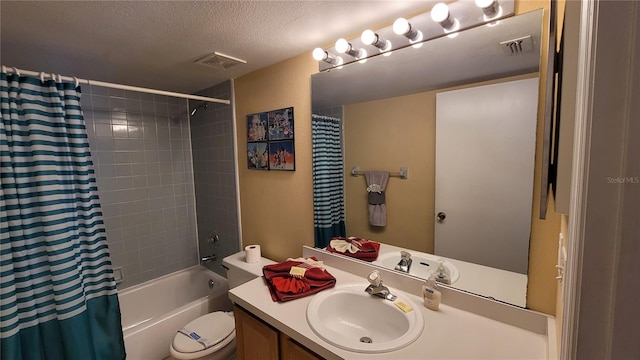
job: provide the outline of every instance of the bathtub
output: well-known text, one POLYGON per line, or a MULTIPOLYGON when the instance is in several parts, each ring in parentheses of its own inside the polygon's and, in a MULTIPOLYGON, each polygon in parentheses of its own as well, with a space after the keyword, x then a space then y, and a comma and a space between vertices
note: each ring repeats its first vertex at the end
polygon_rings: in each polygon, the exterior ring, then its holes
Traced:
POLYGON ((128 360, 161 360, 169 356, 169 347, 178 329, 202 315, 218 310, 231 311, 232 305, 228 297, 228 284, 227 279, 201 266, 197 265, 138 285, 127 288, 118 293, 122 318, 125 347, 128 360), (209 280, 213 281, 213 289, 209 287, 209 280))

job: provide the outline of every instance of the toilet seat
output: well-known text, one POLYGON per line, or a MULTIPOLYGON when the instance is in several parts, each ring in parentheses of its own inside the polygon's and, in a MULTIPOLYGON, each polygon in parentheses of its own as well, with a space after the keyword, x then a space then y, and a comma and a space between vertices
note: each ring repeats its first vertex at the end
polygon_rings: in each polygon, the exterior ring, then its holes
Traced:
POLYGON ((184 329, 196 334, 191 337, 181 332, 176 333, 171 348, 172 356, 184 359, 192 359, 208 355, 226 346, 235 339, 235 324, 233 314, 217 311, 202 316, 185 325, 184 329), (208 343, 208 347, 204 345, 202 339, 206 339, 208 343), (200 342, 194 339, 200 337, 200 342))

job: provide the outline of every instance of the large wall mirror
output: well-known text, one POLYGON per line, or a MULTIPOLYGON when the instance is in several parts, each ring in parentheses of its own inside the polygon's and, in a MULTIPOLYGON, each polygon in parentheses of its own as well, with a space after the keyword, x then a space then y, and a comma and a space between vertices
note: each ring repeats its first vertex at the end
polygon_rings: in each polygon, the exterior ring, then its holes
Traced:
POLYGON ((444 259, 455 278, 451 286, 520 306, 526 306, 527 270, 533 191, 533 171, 536 149, 536 127, 540 127, 538 116, 538 83, 543 10, 537 10, 432 40, 368 59, 365 63, 353 63, 311 75, 313 114, 334 116, 342 120, 343 173, 346 235, 370 239, 382 243, 381 254, 374 264, 391 267, 400 260, 400 251, 409 251, 414 259, 410 275, 425 277, 440 257, 444 259), (357 166, 360 172, 381 170, 396 173, 403 167, 408 168, 408 178, 390 177, 386 189, 386 226, 371 226, 368 220, 367 182, 363 176, 352 176, 352 168, 357 166), (497 186, 497 195, 474 193, 474 189, 486 185, 497 186), (486 163, 470 156, 485 150, 495 151, 486 163), (455 181, 461 187, 447 190, 447 202, 443 205, 442 188, 455 181), (450 117, 466 119, 452 127, 443 126, 450 117), (512 158, 516 152, 524 152, 523 158, 512 158), (448 173, 454 179, 441 177, 448 173), (519 218, 509 217, 518 212, 519 218), (510 112, 496 114, 505 109, 510 112))

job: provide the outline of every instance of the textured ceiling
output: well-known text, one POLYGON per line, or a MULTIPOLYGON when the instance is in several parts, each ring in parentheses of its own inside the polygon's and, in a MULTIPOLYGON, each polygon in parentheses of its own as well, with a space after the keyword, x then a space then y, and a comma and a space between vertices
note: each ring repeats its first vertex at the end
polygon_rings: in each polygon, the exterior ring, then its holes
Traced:
POLYGON ((348 37, 365 29, 392 21, 397 17, 428 10, 436 1, 175 1, 11 1, 1 0, 0 5, 1 34, 0 59, 3 65, 36 71, 52 72, 83 78, 180 92, 191 93, 301 54, 332 43, 339 37, 348 37), (229 70, 215 70, 193 62, 215 51, 248 61, 229 70))

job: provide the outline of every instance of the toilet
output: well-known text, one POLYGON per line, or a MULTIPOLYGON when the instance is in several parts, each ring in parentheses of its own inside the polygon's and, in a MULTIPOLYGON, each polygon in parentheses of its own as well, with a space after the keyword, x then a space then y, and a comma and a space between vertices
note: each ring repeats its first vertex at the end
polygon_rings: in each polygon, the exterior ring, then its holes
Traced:
MULTIPOLYGON (((217 311, 202 316, 186 324, 183 328, 178 330, 170 346, 171 358, 182 360, 227 360, 235 358, 235 320, 232 312, 217 311)), ((259 262, 249 263, 245 262, 245 251, 224 258, 222 264, 226 271, 230 289, 258 277, 262 276, 262 267, 275 262, 262 257, 259 262)))

